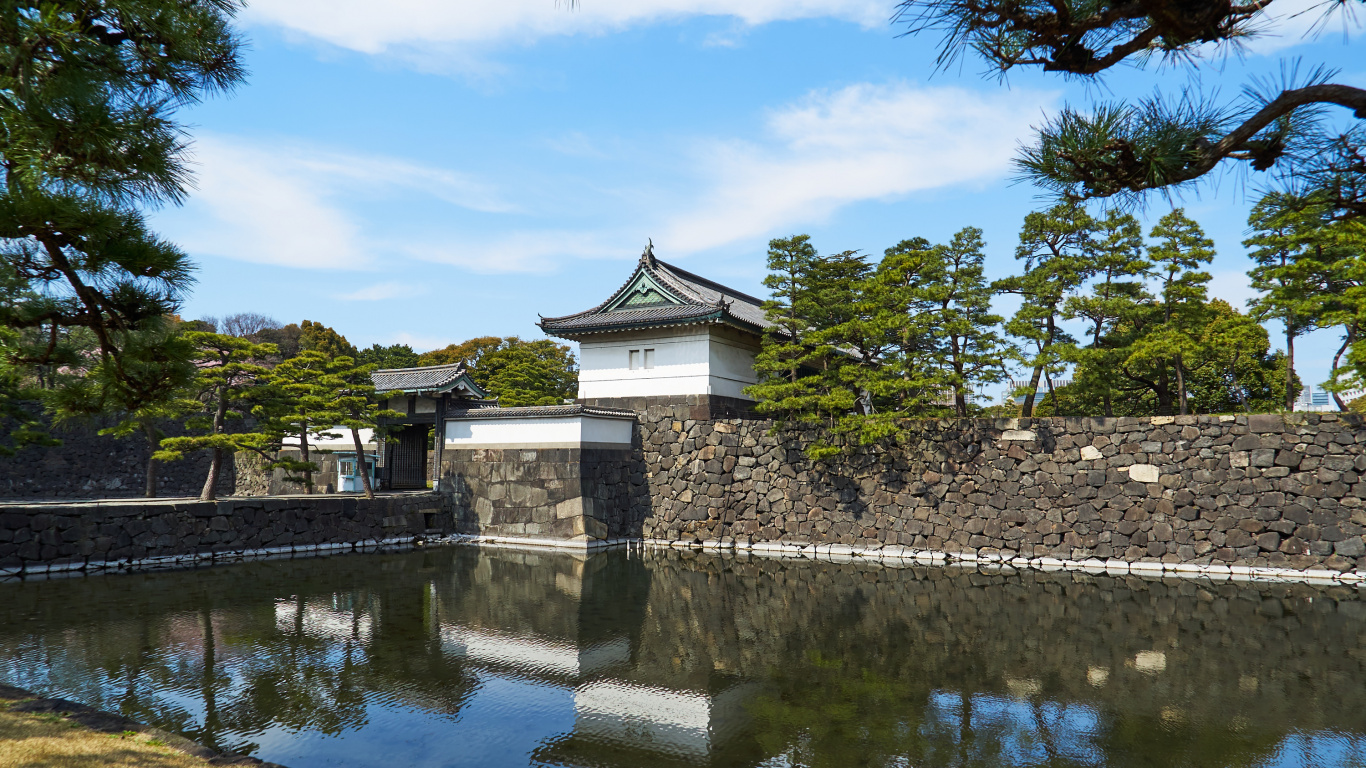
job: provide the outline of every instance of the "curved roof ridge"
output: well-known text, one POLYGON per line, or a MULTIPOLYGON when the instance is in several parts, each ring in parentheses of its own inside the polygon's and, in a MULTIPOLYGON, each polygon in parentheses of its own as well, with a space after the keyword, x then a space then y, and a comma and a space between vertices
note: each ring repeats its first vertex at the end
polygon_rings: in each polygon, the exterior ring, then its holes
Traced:
POLYGON ((462 360, 458 362, 428 366, 417 366, 404 368, 386 369, 377 369, 372 373, 406 373, 418 371, 435 371, 450 368, 463 368, 466 362, 462 360))
POLYGON ((677 277, 689 281, 699 283, 726 296, 737 298, 758 305, 762 304, 763 300, 736 290, 661 260, 656 260, 659 266, 664 268, 677 277))
MULTIPOLYGON (((643 254, 636 267, 622 284, 606 299, 594 307, 578 312, 563 316, 551 317, 539 316, 543 322, 562 321, 599 312, 612 303, 635 281, 637 275, 642 271, 664 283, 664 288, 677 295, 673 296, 686 304, 690 302, 707 306, 707 301, 702 300, 691 291, 679 286, 676 281, 670 279, 651 267, 643 254)), ((647 252, 651 259, 655 258, 647 252)))

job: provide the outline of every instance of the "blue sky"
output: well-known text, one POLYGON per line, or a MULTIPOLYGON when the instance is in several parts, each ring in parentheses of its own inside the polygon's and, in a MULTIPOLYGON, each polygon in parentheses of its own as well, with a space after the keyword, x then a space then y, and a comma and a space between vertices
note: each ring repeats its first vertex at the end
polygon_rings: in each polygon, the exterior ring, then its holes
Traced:
MULTIPOLYGON (((824 253, 856 248, 875 255, 899 240, 919 235, 941 242, 969 224, 985 230, 991 276, 1010 274, 1020 219, 1043 204, 1034 188, 1013 182, 1009 161, 1035 125, 1064 104, 1178 89, 1196 80, 1185 68, 1120 69, 1093 86, 1032 72, 1015 73, 1006 85, 982 76, 979 60, 934 74, 935 37, 904 37, 889 21, 893 2, 862 0, 581 0, 576 10, 554 0, 387 0, 257 0, 241 16, 251 78, 240 90, 189 109, 198 187, 184 207, 155 212, 154 223, 200 263, 199 282, 183 313, 190 318, 254 310, 288 323, 309 319, 332 325, 357 344, 405 342, 422 351, 482 334, 538 337, 537 314, 560 316, 598 303, 623 281, 649 237, 661 259, 759 295, 768 239, 807 232, 824 253)), ((1295 57, 1343 69, 1342 81, 1366 84, 1359 27, 1336 23, 1315 38, 1303 35, 1317 17, 1307 0, 1277 0, 1283 20, 1272 34, 1200 71, 1198 85, 1233 97, 1250 76, 1271 74, 1295 57)), ((1253 193, 1229 175, 1180 201, 1217 242, 1213 292, 1241 306, 1249 295, 1242 238, 1253 193)), ((1322 331, 1298 345, 1302 377, 1315 383, 1326 377, 1336 335, 1322 331)), ((1156 198, 1142 216, 1153 222, 1172 206, 1156 198)))

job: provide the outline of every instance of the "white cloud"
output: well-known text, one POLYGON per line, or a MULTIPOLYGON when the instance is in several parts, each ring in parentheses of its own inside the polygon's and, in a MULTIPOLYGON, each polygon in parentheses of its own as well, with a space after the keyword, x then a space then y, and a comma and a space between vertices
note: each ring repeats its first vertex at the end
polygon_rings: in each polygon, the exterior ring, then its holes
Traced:
POLYGON ((728 17, 750 26, 783 20, 810 18, 835 18, 869 26, 887 23, 892 8, 885 0, 582 0, 573 6, 568 0, 496 0, 492 2, 453 2, 449 0, 388 0, 380 5, 370 0, 254 0, 241 15, 250 24, 276 27, 371 55, 399 50, 447 49, 476 43, 529 42, 546 36, 607 33, 641 25, 698 16, 728 17))
POLYGON ((1307 43, 1322 45, 1361 35, 1364 27, 1360 11, 1352 7, 1351 3, 1325 2, 1321 0, 1274 0, 1257 19, 1253 28, 1258 33, 1245 41, 1245 49, 1253 54, 1270 55, 1290 47, 1307 43))
POLYGON ((385 282, 366 286, 355 291, 337 295, 338 299, 348 301, 380 301, 405 296, 410 296, 421 292, 421 286, 405 285, 394 282, 385 282))
POLYGON ((388 157, 330 152, 297 143, 270 145, 230 137, 202 135, 194 145, 196 187, 184 209, 166 214, 168 233, 191 252, 253 262, 312 269, 356 269, 368 267, 386 246, 377 243, 345 204, 352 199, 371 199, 388 194, 414 194, 476 211, 503 212, 512 209, 495 194, 468 176, 388 157))
POLYGON ((768 121, 769 143, 717 142, 701 149, 696 163, 712 176, 703 202, 669 221, 661 241, 676 251, 697 251, 823 219, 841 207, 860 201, 884 199, 957 184, 995 180, 1006 174, 1016 146, 1057 94, 1022 90, 980 93, 958 88, 860 84, 834 91, 813 93, 800 103, 772 112, 768 121))
POLYGON ((551 271, 566 258, 590 258, 613 257, 630 252, 629 239, 591 231, 516 231, 509 234, 485 239, 407 247, 406 251, 414 258, 462 267, 476 273, 503 273, 514 272, 535 273, 551 271))

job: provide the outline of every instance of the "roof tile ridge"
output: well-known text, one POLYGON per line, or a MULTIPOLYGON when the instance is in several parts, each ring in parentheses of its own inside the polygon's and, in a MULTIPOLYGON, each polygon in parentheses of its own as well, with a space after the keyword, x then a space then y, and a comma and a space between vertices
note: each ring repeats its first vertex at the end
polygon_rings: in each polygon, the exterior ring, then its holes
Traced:
POLYGON ((409 373, 419 371, 428 371, 446 368, 459 368, 463 369, 465 361, 458 361, 460 362, 435 365, 431 366, 417 366, 404 368, 390 369, 375 369, 371 374, 390 373, 409 373))
POLYGON ((757 306, 762 304, 763 300, 719 283, 703 276, 688 271, 679 267, 657 259, 657 263, 660 267, 669 270, 674 279, 681 280, 694 279, 713 288, 712 289, 732 299, 740 299, 757 306), (676 272, 682 274, 672 274, 676 272))
MULTIPOLYGON (((677 294, 684 294, 675 296, 686 303, 709 304, 705 300, 683 287, 677 285, 677 280, 666 276, 661 280, 661 273, 654 268, 642 257, 628 278, 605 300, 599 304, 589 309, 563 316, 551 317, 545 317, 538 314, 541 319, 541 324, 548 322, 552 323, 600 313, 606 307, 615 301, 635 280, 638 274, 642 272, 655 279, 665 283, 665 288, 677 294)), ((661 263, 651 257, 656 264, 661 263)))
POLYGON ((680 294, 679 298, 689 299, 691 303, 706 306, 718 306, 713 302, 709 301, 697 293, 681 278, 673 273, 670 265, 656 258, 654 269, 649 273, 664 282, 666 287, 680 294))

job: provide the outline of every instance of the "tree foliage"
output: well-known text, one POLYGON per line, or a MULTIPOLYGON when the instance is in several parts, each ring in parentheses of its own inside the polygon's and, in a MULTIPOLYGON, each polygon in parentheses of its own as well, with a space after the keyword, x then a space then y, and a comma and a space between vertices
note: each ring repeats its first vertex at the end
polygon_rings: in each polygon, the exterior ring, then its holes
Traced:
POLYGON ((268 399, 264 390, 270 371, 258 362, 278 353, 277 347, 267 344, 257 344, 241 337, 200 331, 185 333, 185 339, 195 347, 196 378, 193 397, 200 405, 186 421, 187 430, 201 434, 163 439, 154 459, 165 461, 179 460, 187 453, 203 450, 211 451, 210 467, 200 497, 204 501, 214 500, 224 457, 240 451, 254 451, 271 459, 269 437, 253 429, 243 429, 257 404, 268 399))
POLYGON ((113 357, 113 374, 124 375, 118 355, 144 323, 173 313, 192 278, 192 267, 185 254, 150 231, 138 207, 181 203, 188 184, 185 133, 175 119, 176 110, 208 93, 230 89, 244 77, 238 58, 240 43, 229 23, 239 4, 231 0, 188 0, 172 3, 149 0, 48 0, 10 3, 0 17, 0 119, 5 127, 0 139, 4 184, 0 192, 0 263, 31 290, 19 301, 0 305, 0 323, 11 328, 51 329, 78 326, 92 330, 102 356, 113 357))
MULTIPOLYGON (((1228 103, 1190 89, 1176 97, 1160 95, 1134 102, 1102 102, 1085 111, 1067 107, 1039 128, 1036 142, 1024 148, 1017 162, 1024 176, 1070 200, 1118 196, 1131 199, 1152 190, 1171 190, 1196 182, 1226 160, 1241 160, 1257 171, 1278 171, 1284 179, 1327 191, 1340 215, 1366 214, 1366 134, 1359 123, 1337 131, 1323 114, 1328 107, 1346 108, 1357 120, 1366 119, 1366 89, 1333 82, 1338 73, 1320 68, 1302 75, 1293 66, 1278 80, 1249 83, 1240 98, 1228 103)), ((1278 10, 1290 0, 1267 0, 1239 5, 1218 0, 1156 0, 1140 3, 1080 0, 902 0, 898 15, 913 31, 941 34, 939 66, 947 66, 971 50, 1002 77, 1018 67, 1035 67, 1067 76, 1094 79, 1121 63, 1143 65, 1155 58, 1192 67, 1257 35, 1279 33, 1265 21, 1268 10, 1278 10)), ((1321 14, 1339 13, 1352 23, 1362 0, 1341 0, 1322 5, 1321 14)))

